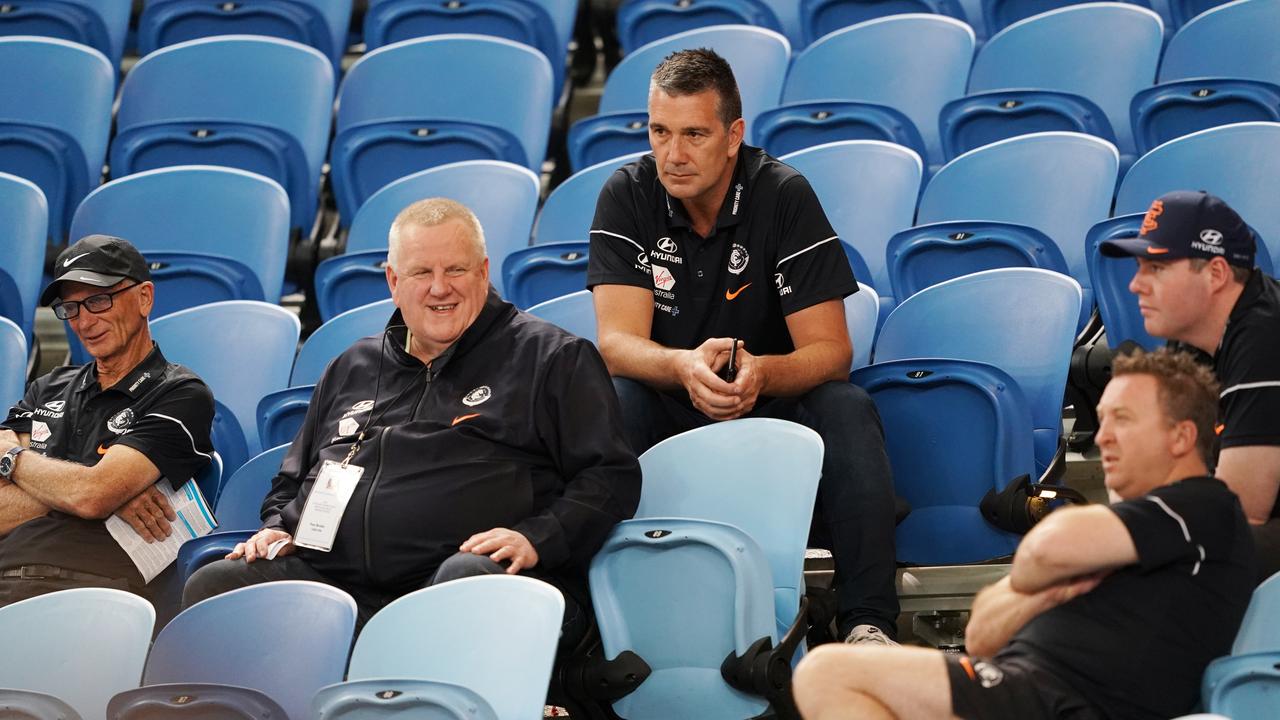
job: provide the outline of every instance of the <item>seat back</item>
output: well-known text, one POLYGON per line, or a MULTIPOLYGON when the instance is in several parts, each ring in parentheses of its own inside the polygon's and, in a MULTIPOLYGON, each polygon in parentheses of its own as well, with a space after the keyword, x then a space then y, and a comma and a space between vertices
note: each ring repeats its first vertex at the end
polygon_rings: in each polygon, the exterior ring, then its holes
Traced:
POLYGON ((1138 154, 1144 154, 1166 142, 1203 129, 1241 122, 1280 122, 1280 85, 1256 80, 1213 78, 1199 78, 1186 80, 1166 82, 1135 94, 1131 108, 1131 118, 1138 154))
POLYGON ((1261 583, 1254 591, 1232 647, 1232 655, 1241 655, 1251 653, 1280 651, 1280 628, 1275 624, 1275 619, 1280 611, 1280 573, 1261 583))
POLYGON ((307 717, 311 698, 320 687, 342 680, 356 620, 356 603, 347 593, 333 586, 307 581, 280 581, 240 588, 195 604, 178 615, 157 636, 147 663, 142 685, 198 682, 240 686, 263 692, 295 718, 307 717))
POLYGON ((215 512, 219 532, 238 530, 256 530, 262 526, 260 514, 263 501, 290 445, 284 444, 265 451, 252 458, 233 473, 225 483, 218 499, 215 512))
POLYGON ((133 0, 36 0, 32 2, 25 2, 0 15, 0 35, 15 36, 33 36, 57 38, 91 47, 103 54, 113 65, 118 66, 122 56, 133 6, 133 0))
POLYGON ((316 385, 299 385, 267 393, 259 402, 257 410, 257 425, 261 446, 268 447, 292 442, 297 435, 304 421, 316 385))
POLYGON ((476 692, 491 705, 497 716, 506 720, 528 720, 541 719, 564 610, 564 599, 556 587, 522 576, 492 575, 459 579, 410 593, 382 608, 363 628, 352 651, 348 679, 353 680, 376 678, 420 678, 459 684, 476 692))
MULTIPOLYGON (((1248 79, 1280 84, 1280 56, 1274 49, 1274 29, 1280 25, 1280 5, 1266 0, 1236 0, 1207 10, 1186 22, 1170 40, 1164 54, 1159 73, 1160 82, 1185 79, 1214 77, 1248 79)), ((1172 4, 1175 9, 1188 3, 1173 0, 1172 4)))
POLYGON ((28 356, 27 341, 20 327, 7 318, 0 317, 0 406, 10 408, 24 397, 28 356))
MULTIPOLYGON (((1094 102, 1073 93, 1042 90, 995 90, 973 94, 947 103, 940 112, 939 123, 944 158, 949 161, 970 150, 1008 138, 1038 132, 1063 131, 1090 134, 1115 144, 1115 135, 1105 114, 1094 102)), ((1131 163, 1131 154, 1124 157, 1131 163)))
POLYGON ((21 719, 32 718, 57 718, 57 720, 81 720, 80 714, 72 707, 60 699, 48 694, 30 691, 7 689, 0 689, 0 704, 12 717, 21 719))
POLYGON ((806 44, 811 44, 828 34, 856 24, 883 17, 904 14, 939 14, 965 21, 966 15, 960 3, 955 0, 800 0, 801 20, 806 44))
POLYGON ((938 115, 944 103, 964 95, 975 46, 974 30, 960 20, 935 14, 910 14, 877 18, 831 33, 813 44, 797 56, 788 75, 782 98, 784 103, 826 100, 851 100, 882 105, 899 110, 913 122, 923 139, 927 153, 926 162, 941 165, 942 152, 938 131, 938 115))
POLYGON ((138 30, 138 51, 142 57, 159 48, 194 39, 213 36, 241 34, 270 36, 309 45, 328 57, 337 70, 345 51, 353 4, 351 0, 242 0, 231 6, 191 0, 148 0, 139 19, 138 30))
POLYGON ((770 4, 761 0, 703 0, 687 3, 673 3, 668 0, 623 0, 617 11, 617 37, 622 52, 626 54, 646 44, 664 39, 681 32, 712 26, 731 25, 743 25, 764 28, 781 33, 783 29, 770 4))
MULTIPOLYGON (((72 220, 71 236, 77 238, 96 233, 126 238, 149 259, 152 251, 206 254, 233 259, 251 270, 262 288, 262 299, 279 303, 289 245, 290 213, 289 198, 283 187, 269 178, 234 168, 206 166, 190 166, 157 169, 120 178, 94 189, 81 203, 72 220)), ((177 277, 171 291, 181 292, 189 277, 177 277)), ((156 311, 158 315, 191 306, 171 304, 156 311)), ((157 301, 166 301, 164 289, 157 291, 157 301)), ((161 268, 152 268, 155 276, 161 268)))
POLYGON ((790 103, 761 113, 756 120, 756 140, 767 152, 775 157, 822 144, 846 140, 882 140, 907 147, 923 157, 926 152, 923 140, 911 119, 900 111, 883 105, 843 100, 790 103))
POLYGON ((545 301, 580 291, 585 287, 589 254, 589 242, 573 242, 551 243, 529 247, 509 255, 503 265, 502 272, 508 300, 518 307, 526 309, 545 301))
POLYGON ((859 291, 844 298, 845 320, 853 350, 851 371, 870 364, 879 317, 879 297, 874 288, 859 281, 859 291))
POLYGON ((381 678, 368 680, 344 682, 322 689, 313 700, 311 717, 317 720, 366 720, 373 718, 413 717, 428 720, 501 720, 484 698, 474 691, 458 684, 422 679, 381 678))
POLYGON ((105 717, 108 700, 116 693, 137 686, 142 673, 155 619, 155 612, 150 603, 133 593, 106 588, 78 588, 38 596, 0 608, 0 630, 10 651, 0 654, 0 676, 6 686, 49 694, 71 706, 83 719, 105 717))
POLYGON ((646 155, 647 151, 617 157, 591 166, 572 175, 553 190, 544 202, 533 229, 533 243, 588 241, 599 195, 604 185, 617 169, 637 160, 646 155))
POLYGON ((571 171, 576 174, 593 165, 626 155, 648 152, 650 148, 648 136, 648 110, 634 110, 604 113, 580 119, 571 125, 568 132, 567 140, 571 171))
POLYGON ((183 310, 152 321, 150 327, 152 336, 170 361, 187 366, 204 380, 217 398, 233 412, 244 433, 250 457, 261 452, 256 420, 257 403, 265 394, 277 388, 286 387, 300 333, 300 323, 296 315, 278 305, 251 301, 225 301, 183 310))
POLYGON ((352 345, 355 341, 367 336, 381 333, 395 309, 393 301, 388 299, 344 312, 323 324, 308 337, 298 352, 290 379, 290 386, 313 385, 319 381, 329 363, 352 345))
POLYGON ((1273 715, 1280 696, 1280 650, 1219 658, 1210 663, 1203 676, 1201 694, 1205 708, 1211 712, 1237 720, 1267 719, 1273 715))
MULTIPOLYGON (((35 184, 25 179, 0 172, 0 227, 5 228, 6 236, 4 261, 0 266, 0 317, 10 320, 17 325, 26 345, 31 343, 45 257, 48 226, 48 205, 42 192, 35 184)), ((25 356, 21 367, 25 368, 25 356)))
POLYGON ((587 289, 542 302, 529 308, 530 314, 552 323, 571 333, 589 340, 594 344, 597 340, 597 326, 595 317, 592 292, 587 289))
POLYGON ((1082 295, 1079 285, 1065 274, 1034 268, 1008 268, 983 271, 949 280, 923 290, 902 302, 890 315, 879 332, 875 352, 877 362, 918 358, 945 358, 983 362, 1005 371, 1018 383, 1031 414, 1035 431, 1035 453, 1039 471, 1043 471, 1056 451, 1061 429, 1061 410, 1082 295))

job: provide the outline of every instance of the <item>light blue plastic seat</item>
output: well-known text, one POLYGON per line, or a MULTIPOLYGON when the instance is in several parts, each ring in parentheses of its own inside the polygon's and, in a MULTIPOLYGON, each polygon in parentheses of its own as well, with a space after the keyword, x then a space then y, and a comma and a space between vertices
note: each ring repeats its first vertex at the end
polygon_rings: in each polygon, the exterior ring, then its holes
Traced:
POLYGON ((48 207, 44 195, 35 184, 25 179, 5 173, 0 173, 0 227, 5 228, 4 262, 0 264, 0 317, 10 320, 18 326, 26 346, 31 344, 45 257, 48 226, 48 207))
POLYGON ((1273 714, 1280 696, 1280 633, 1274 620, 1280 610, 1280 573, 1261 583, 1254 591, 1229 655, 1212 661, 1204 674, 1202 682, 1202 699, 1206 710, 1225 715, 1236 720, 1250 720, 1268 718, 1273 714))
POLYGON ((152 262, 152 280, 157 283, 155 317, 211 301, 238 299, 279 302, 289 247, 290 207, 286 189, 267 177, 232 168, 207 166, 183 166, 153 170, 123 177, 98 187, 84 199, 72 220, 71 237, 78 238, 93 234, 107 234, 127 239, 152 262))
POLYGON ((923 139, 910 118, 900 111, 884 105, 843 100, 790 103, 762 113, 756 119, 756 139, 767 152, 775 157, 818 145, 845 140, 882 140, 907 147, 923 157, 926 152, 923 139))
POLYGON ((11 69, 0 78, 0 171, 30 180, 43 191, 48 207, 48 235, 57 243, 62 243, 77 203, 100 181, 111 123, 112 102, 115 90, 115 71, 105 55, 89 47, 57 38, 0 36, 0 65, 11 69))
POLYGON ((847 296, 844 300, 846 325, 853 348, 851 371, 870 364, 879 317, 879 297, 875 289, 865 283, 859 282, 859 292, 847 296))
POLYGON ((533 229, 533 241, 535 245, 552 242, 588 241, 600 192, 615 170, 639 159, 645 155, 646 151, 618 157, 590 166, 572 175, 553 190, 543 204, 533 229))
POLYGON ((935 14, 907 14, 878 18, 836 31, 822 38, 797 55, 788 75, 782 98, 784 106, 799 102, 849 100, 886 106, 902 112, 912 121, 923 139, 927 156, 923 159, 931 166, 940 166, 943 162, 938 130, 938 115, 944 104, 964 95, 975 46, 974 30, 960 20, 935 14))
POLYGON ((1280 573, 1270 577, 1254 590, 1232 647, 1232 655, 1242 655, 1251 653, 1280 651, 1280 627, 1275 623, 1275 619, 1280 610, 1280 573))
POLYGON ((554 96, 552 70, 545 56, 532 47, 500 38, 476 35, 442 35, 401 41, 367 53, 350 68, 339 90, 336 133, 331 152, 333 189, 342 218, 351 219, 364 201, 390 182, 423 169, 465 160, 505 160, 539 172, 546 152, 554 96), (449 72, 423 72, 424 68, 449 68, 449 72))
POLYGON ((667 0, 623 0, 617 9, 617 38, 624 55, 644 45, 685 31, 713 26, 732 25, 747 25, 782 32, 783 28, 770 3, 763 0, 700 0, 696 2, 674 3, 667 0))
POLYGON ((147 0, 138 23, 138 53, 143 56, 157 49, 189 40, 212 36, 242 34, 276 37, 314 47, 331 60, 337 71, 345 51, 353 4, 352 0, 243 0, 233 4, 204 2, 200 0, 147 0))
POLYGON ((108 700, 118 692, 136 687, 142 675, 155 619, 155 612, 150 603, 133 593, 105 588, 77 588, 39 596, 0 608, 0 631, 5 639, 7 651, 0 654, 0 683, 9 688, 44 693, 62 700, 86 720, 105 717, 108 700))
POLYGON ((948 16, 961 21, 966 21, 965 11, 958 0, 799 0, 803 31, 806 44, 810 44, 833 32, 867 21, 893 15, 933 13, 948 16))
POLYGON ((94 48, 107 57, 114 66, 119 66, 124 47, 134 0, 29 0, 10 8, 0 15, 0 35, 17 36, 35 36, 57 38, 94 48))
POLYGON ((1114 145, 1093 136, 1061 131, 1018 136, 973 150, 953 160, 931 179, 920 200, 917 223, 921 225, 945 221, 980 220, 1019 224, 1041 231, 1055 242, 1067 263, 1070 274, 1085 290, 1078 326, 1082 329, 1093 308, 1093 294, 1089 282, 1083 241, 1091 225, 1109 216, 1119 159, 1114 145))
MULTIPOLYGON (((1175 29, 1179 29, 1200 16, 1217 7, 1228 4, 1228 0, 1166 0, 1170 17, 1175 29)), ((1261 0, 1260 5, 1267 0, 1261 0)))
POLYGON ((17 720, 81 720, 81 716, 70 706, 61 700, 51 695, 37 692, 0 688, 0 706, 8 716, 17 720))
POLYGON ((293 227, 309 231, 316 212, 322 168, 328 141, 335 72, 329 59, 312 47, 282 39, 247 35, 229 35, 187 41, 155 51, 141 59, 128 74, 121 90, 116 135, 111 148, 110 165, 114 177, 175 165, 207 164, 233 167, 264 175, 279 183, 289 193, 293 227))
POLYGON ((597 339, 597 330, 592 293, 588 290, 581 290, 571 294, 545 301, 529 308, 528 312, 567 331, 596 343, 597 339))
POLYGON ((517 251, 506 258, 502 270, 507 299, 518 307, 527 309, 548 300, 582 290, 586 285, 589 254, 589 242, 560 242, 537 245, 517 251))
MULTIPOLYGON (((239 420, 231 409, 219 400, 215 399, 215 411, 210 433, 211 442, 217 454, 221 456, 228 475, 242 465, 250 456, 246 437, 239 420)), ((216 494, 206 497, 211 502, 216 501, 216 494)))
POLYGON ((343 312, 325 323, 308 337, 298 352, 290 379, 290 386, 313 385, 318 382, 330 362, 361 338, 382 332, 396 308, 392 300, 388 299, 343 312))
POLYGON ((410 717, 420 720, 502 720, 483 696, 473 690, 458 684, 425 679, 407 679, 382 678, 350 682, 325 688, 316 697, 315 720, 375 720, 410 717))
POLYGON ((606 162, 622 156, 647 152, 651 149, 648 137, 648 110, 625 110, 608 113, 603 113, 581 119, 573 123, 568 130, 567 141, 571 172, 577 173, 596 164, 606 162))
POLYGON ((256 412, 259 400, 268 392, 286 386, 300 334, 300 323, 296 315, 278 305, 252 301, 225 301, 183 310, 152 321, 150 325, 152 337, 163 350, 168 360, 187 366, 203 379, 217 398, 233 412, 243 431, 250 457, 262 451, 257 433, 256 412))
POLYGON ((26 382, 28 355, 27 342, 20 327, 7 318, 0 317, 0 407, 10 408, 24 397, 26 382))
POLYGON ((870 275, 857 277, 878 291, 881 318, 895 305, 891 292, 892 285, 885 259, 889 240, 896 232, 911 225, 924 169, 922 159, 910 149, 884 142, 863 140, 830 143, 783 156, 781 160, 802 173, 815 191, 829 220, 842 241, 856 249, 869 265, 870 275))
MULTIPOLYGON (((489 707, 472 714, 432 714, 425 717, 488 720, 530 720, 541 719, 564 610, 564 599, 558 589, 541 581, 521 576, 489 575, 454 580, 410 593, 382 608, 363 628, 352 651, 347 683, 326 687, 315 696, 311 716, 328 720, 369 717, 361 711, 361 705, 388 706, 405 711, 401 717, 424 717, 415 712, 432 706, 432 684, 443 683, 441 694, 456 700, 458 686, 471 691, 489 707), (411 698, 399 696, 372 703, 374 694, 394 681, 427 681, 413 684, 426 697, 405 708, 411 698)), ((390 717, 385 711, 375 717, 390 717)))
POLYGON ((297 435, 305 419, 315 387, 312 383, 290 387, 267 393, 259 402, 257 410, 257 424, 260 442, 265 447, 292 442, 297 435))

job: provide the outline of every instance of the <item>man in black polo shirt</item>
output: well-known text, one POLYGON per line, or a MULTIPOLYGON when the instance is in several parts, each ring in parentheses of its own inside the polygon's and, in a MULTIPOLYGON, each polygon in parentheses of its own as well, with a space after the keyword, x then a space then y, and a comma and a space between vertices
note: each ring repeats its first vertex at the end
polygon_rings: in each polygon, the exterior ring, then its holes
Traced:
POLYGON ((205 384, 187 368, 167 362, 150 337, 147 321, 155 292, 146 261, 131 244, 118 238, 97 235, 85 237, 60 254, 55 267, 59 274, 40 297, 70 326, 95 361, 81 367, 60 367, 31 383, 22 401, 10 409, 0 432, 0 605, 71 587, 97 586, 145 592, 143 578, 102 521, 115 512, 149 541, 169 536, 173 511, 154 485, 162 476, 178 488, 210 462, 213 398, 205 384))
POLYGON ((852 350, 844 318, 843 297, 859 290, 838 239, 806 178, 758 149, 742 144, 744 125, 737 86, 729 65, 712 50, 679 51, 667 57, 653 74, 649 99, 649 135, 653 153, 615 172, 601 192, 592 229, 588 285, 594 292, 600 349, 614 378, 630 440, 638 454, 668 436, 717 421, 747 416, 784 418, 805 424, 821 434, 826 450, 817 506, 835 558, 840 632, 849 641, 888 643, 895 634, 898 605, 894 582, 894 495, 881 424, 870 397, 847 381, 852 350), (733 380, 723 377, 735 342, 733 380))
POLYGON ((1256 239, 1248 226, 1225 202, 1204 192, 1176 191, 1155 200, 1144 219, 1140 236, 1103 243, 1101 250, 1107 256, 1136 256, 1139 268, 1128 288, 1137 295, 1147 332, 1193 354, 1215 371, 1222 388, 1219 409, 1220 456, 1214 473, 1238 494, 1258 546, 1260 581, 1280 570, 1280 503, 1276 503, 1280 480, 1280 283, 1255 268, 1256 239))
POLYGON ((1190 712, 1199 702, 1201 675, 1211 659, 1228 653, 1251 596, 1255 569, 1251 537, 1237 497, 1207 470, 1212 458, 1218 387, 1210 371, 1187 354, 1164 350, 1117 358, 1098 407, 1100 425, 1096 436, 1107 488, 1117 503, 1058 509, 1031 530, 1020 543, 1009 575, 977 595, 966 634, 967 655, 949 655, 927 648, 819 647, 800 664, 795 680, 796 701, 807 720, 910 718, 1129 720, 1161 720, 1190 712))

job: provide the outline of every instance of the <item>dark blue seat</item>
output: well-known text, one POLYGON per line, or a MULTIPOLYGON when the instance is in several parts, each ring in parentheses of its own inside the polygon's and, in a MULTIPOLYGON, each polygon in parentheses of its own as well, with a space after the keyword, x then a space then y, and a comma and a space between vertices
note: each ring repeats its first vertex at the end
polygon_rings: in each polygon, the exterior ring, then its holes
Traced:
POLYGON ((267 393, 259 402, 257 410, 257 423, 260 441, 264 447, 292 442, 303 424, 315 388, 315 384, 302 384, 267 393))
POLYGON ((526 309, 544 301, 585 289, 589 249, 589 241, 578 242, 561 242, 542 244, 523 249, 509 255, 504 262, 502 270, 507 299, 518 307, 526 309))
POLYGON ((21 3, 6 5, 0 16, 0 35, 19 36, 36 36, 58 38, 94 48, 106 56, 115 67, 119 65, 123 51, 134 0, 25 0, 21 3))
POLYGON ((911 119, 899 110, 885 105, 845 100, 790 103, 762 113, 756 119, 755 137, 760 146, 775 157, 825 143, 846 140, 878 140, 895 143, 911 149, 923 158, 926 152, 923 139, 911 119))
POLYGON ((0 265, 0 317, 10 320, 20 329, 25 346, 30 346, 33 340, 34 321, 45 256, 48 220, 48 207, 43 194, 35 184, 22 178, 0 172, 0 226, 5 229, 4 261, 0 265))
POLYGON ((1205 129, 1234 123, 1255 121, 1280 122, 1280 85, 1263 81, 1228 78, 1203 78, 1162 83, 1135 94, 1132 106, 1132 120, 1136 147, 1139 154, 1143 154, 1168 141, 1205 129))
POLYGON ((604 113, 580 119, 570 126, 567 139, 571 171, 577 173, 591 166, 626 155, 648 152, 650 148, 648 137, 648 115, 645 109, 604 113))
POLYGON ((1063 131, 1090 134, 1115 144, 1116 139, 1105 113, 1093 102, 1077 94, 1044 90, 997 90, 973 94, 947 103, 940 113, 939 122, 944 156, 948 161, 971 150, 1010 137, 1038 132, 1063 131))
POLYGON ((556 187, 547 198, 540 210, 532 232, 534 245, 552 242, 576 242, 588 240, 595 212, 596 203, 602 189, 607 181, 617 169, 642 157, 645 152, 638 152, 633 154, 612 158, 580 170, 556 187))
POLYGON ((806 44, 811 44, 830 33, 860 23, 891 15, 931 13, 943 15, 965 21, 966 15, 958 0, 800 0, 801 20, 806 44))
POLYGON ((668 0, 623 0, 617 11, 617 38, 624 54, 650 43, 684 31, 712 26, 729 25, 747 25, 782 32, 783 28, 770 3, 759 0, 698 0, 691 2, 672 2, 668 0))

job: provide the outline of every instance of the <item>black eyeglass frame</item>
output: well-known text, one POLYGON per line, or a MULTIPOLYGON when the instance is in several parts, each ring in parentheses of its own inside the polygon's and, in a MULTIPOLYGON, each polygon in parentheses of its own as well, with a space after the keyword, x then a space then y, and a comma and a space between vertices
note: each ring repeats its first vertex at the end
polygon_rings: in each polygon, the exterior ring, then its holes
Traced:
POLYGON ((114 306, 114 296, 137 287, 143 283, 137 283, 109 292, 100 293, 86 297, 78 301, 64 301, 60 300, 50 305, 56 317, 61 320, 71 320, 79 315, 81 306, 89 312, 96 315, 107 312, 114 306), (105 306, 95 310, 89 305, 98 303, 106 301, 105 306))

